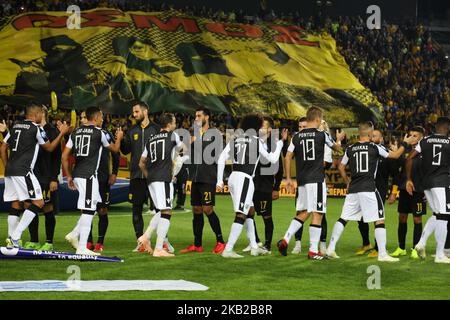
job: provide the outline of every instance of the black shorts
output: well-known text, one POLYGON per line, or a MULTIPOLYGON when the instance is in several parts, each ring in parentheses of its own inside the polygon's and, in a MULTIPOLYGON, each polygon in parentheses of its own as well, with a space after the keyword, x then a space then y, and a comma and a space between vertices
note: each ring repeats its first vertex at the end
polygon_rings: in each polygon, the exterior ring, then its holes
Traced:
POLYGON ((424 193, 413 192, 412 196, 405 190, 400 190, 398 206, 398 212, 400 213, 418 215, 416 216, 426 215, 427 207, 425 198, 424 193))
POLYGON ((39 182, 42 190, 43 200, 44 200, 44 204, 54 204, 55 202, 56 192, 51 192, 50 189, 50 182, 48 181, 41 181, 39 182))
POLYGON ((108 208, 110 203, 110 186, 108 181, 99 181, 99 190, 102 201, 101 203, 98 203, 97 208, 108 208))
POLYGON ((267 216, 272 214, 272 193, 265 192, 255 191, 253 197, 254 208, 258 216, 267 216))
POLYGON ((215 202, 216 186, 213 184, 194 182, 191 188, 191 206, 214 206, 215 202))
POLYGON ((132 179, 130 180, 129 191, 129 202, 135 205, 142 205, 148 202, 149 197, 148 184, 146 179, 135 178, 137 179, 132 179))

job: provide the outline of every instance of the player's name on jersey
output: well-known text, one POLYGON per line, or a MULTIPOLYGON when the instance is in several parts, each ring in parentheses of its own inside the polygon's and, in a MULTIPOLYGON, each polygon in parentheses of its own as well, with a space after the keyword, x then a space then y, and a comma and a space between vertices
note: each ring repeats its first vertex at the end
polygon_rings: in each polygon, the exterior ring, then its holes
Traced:
POLYGON ((26 130, 30 129, 30 125, 29 124, 21 123, 17 123, 19 124, 15 124, 13 127, 13 129, 28 129, 26 130))
POLYGON ((165 138, 168 137, 169 133, 170 132, 162 132, 164 133, 159 133, 155 135, 151 136, 151 138, 149 139, 153 140, 161 138, 165 138))
POLYGON ((316 136, 316 132, 302 132, 298 133, 299 137, 314 137, 316 136))
POLYGON ((429 138, 425 140, 429 143, 438 143, 449 144, 450 142, 450 140, 449 139, 439 138, 429 138))
POLYGON ((80 128, 76 131, 79 133, 93 133, 93 128, 82 128, 84 127, 80 128))
POLYGON ((352 146, 351 149, 353 151, 364 150, 368 150, 368 147, 370 146, 366 145, 354 145, 356 146, 352 146))

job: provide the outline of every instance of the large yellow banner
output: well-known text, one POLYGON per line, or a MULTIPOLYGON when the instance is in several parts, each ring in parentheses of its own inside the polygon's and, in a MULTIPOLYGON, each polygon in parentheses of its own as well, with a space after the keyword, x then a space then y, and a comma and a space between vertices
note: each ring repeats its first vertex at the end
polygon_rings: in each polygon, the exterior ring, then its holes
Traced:
POLYGON ((313 104, 323 107, 328 120, 336 125, 351 125, 361 118, 376 118, 380 116, 379 104, 369 91, 361 85, 337 50, 335 40, 327 34, 310 34, 298 26, 270 24, 252 25, 216 22, 202 18, 183 15, 175 11, 146 13, 142 12, 124 12, 112 9, 97 9, 81 13, 79 29, 68 29, 67 24, 68 13, 61 12, 38 12, 9 17, 0 22, 0 71, 0 103, 20 104, 32 99, 50 104, 50 92, 56 92, 60 107, 82 109, 91 105, 103 106, 108 112, 122 114, 129 113, 132 100, 145 100, 153 110, 190 111, 200 105, 208 106, 214 111, 237 115, 256 111, 291 118, 304 115, 307 107, 313 104))

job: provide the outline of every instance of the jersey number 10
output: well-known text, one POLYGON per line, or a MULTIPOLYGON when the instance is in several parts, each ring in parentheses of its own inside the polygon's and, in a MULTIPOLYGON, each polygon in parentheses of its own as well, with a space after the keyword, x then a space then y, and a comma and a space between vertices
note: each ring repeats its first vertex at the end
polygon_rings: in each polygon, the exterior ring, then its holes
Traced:
POLYGON ((356 169, 358 173, 365 173, 369 171, 368 156, 368 152, 364 151, 366 152, 358 152, 353 155, 355 157, 356 163, 356 169))

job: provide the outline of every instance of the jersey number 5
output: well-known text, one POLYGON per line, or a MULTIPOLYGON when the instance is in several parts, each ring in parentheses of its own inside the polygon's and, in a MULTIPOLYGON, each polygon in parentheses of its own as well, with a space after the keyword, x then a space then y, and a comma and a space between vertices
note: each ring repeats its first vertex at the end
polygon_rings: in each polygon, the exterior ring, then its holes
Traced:
POLYGON ((442 152, 441 154, 442 145, 438 144, 434 145, 433 146, 433 158, 432 165, 440 166, 441 164, 441 160, 442 152))

